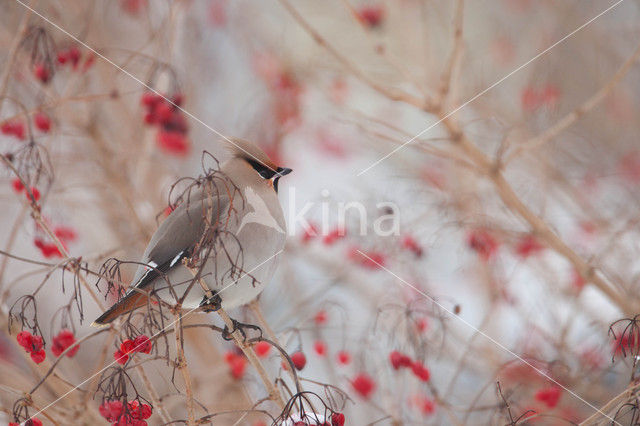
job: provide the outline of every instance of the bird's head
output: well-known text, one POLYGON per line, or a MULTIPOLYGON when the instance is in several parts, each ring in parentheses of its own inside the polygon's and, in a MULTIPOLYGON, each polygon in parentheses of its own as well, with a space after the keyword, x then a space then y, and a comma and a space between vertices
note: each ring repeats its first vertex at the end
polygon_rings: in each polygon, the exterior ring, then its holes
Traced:
POLYGON ((259 147, 251 142, 242 139, 232 138, 233 145, 229 144, 233 157, 241 159, 247 163, 255 172, 278 192, 278 182, 280 178, 292 172, 291 169, 277 166, 259 147))

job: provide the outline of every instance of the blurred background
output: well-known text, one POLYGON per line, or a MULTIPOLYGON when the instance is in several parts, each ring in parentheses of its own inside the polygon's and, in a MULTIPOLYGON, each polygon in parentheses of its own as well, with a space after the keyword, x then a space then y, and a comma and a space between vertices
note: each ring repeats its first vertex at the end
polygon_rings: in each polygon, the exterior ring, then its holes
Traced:
MULTIPOLYGON (((225 136, 256 141, 275 162, 295 171, 280 182, 279 197, 289 224, 287 244, 276 276, 259 298, 260 312, 287 354, 304 353, 300 384, 312 402, 305 406, 339 425, 342 413, 348 425, 639 424, 637 364, 640 349, 639 298, 640 147, 638 142, 640 27, 637 1, 545 0, 332 0, 52 1, 2 0, 0 35, 0 150, 3 154, 0 195, 0 420, 23 421, 35 414, 45 424, 109 424, 107 381, 120 383, 118 399, 145 402, 153 409, 147 424, 189 423, 185 400, 196 400, 195 418, 214 425, 295 423, 269 396, 255 370, 234 346, 206 327, 184 328, 184 348, 192 385, 189 393, 176 365, 175 345, 155 342, 153 351, 101 372, 133 330, 119 325, 97 332, 88 324, 116 299, 116 291, 108 291, 101 267, 108 258, 137 261, 167 209, 171 185, 181 177, 201 175, 204 150, 223 162, 227 155, 225 136), (43 338, 45 359, 39 359, 16 338, 22 330, 43 338), (159 112, 144 99, 154 90, 166 97, 159 112), (73 357, 56 356, 72 341, 82 341, 73 357), (397 223, 395 232, 375 232, 376 220, 384 230, 397 223)), ((275 349, 255 349, 285 400, 296 401, 295 388, 275 349)), ((193 313, 184 324, 222 324, 214 314, 193 313)), ((257 323, 255 308, 230 313, 244 322, 257 323)), ((122 267, 120 282, 128 283, 134 268, 122 267)), ((160 329, 138 324, 150 336, 160 329)))

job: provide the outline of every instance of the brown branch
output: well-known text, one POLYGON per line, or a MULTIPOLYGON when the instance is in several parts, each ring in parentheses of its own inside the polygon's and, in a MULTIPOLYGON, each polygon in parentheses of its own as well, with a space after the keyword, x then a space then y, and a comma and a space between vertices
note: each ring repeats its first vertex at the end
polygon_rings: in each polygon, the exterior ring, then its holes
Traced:
POLYGON ((606 97, 631 69, 634 64, 640 57, 640 44, 632 54, 622 65, 607 83, 583 103, 571 112, 566 115, 553 125, 539 135, 530 139, 516 148, 508 155, 503 164, 507 164, 525 152, 536 149, 552 140, 565 130, 571 126, 584 115, 592 110, 603 101, 606 97))
POLYGON ((449 109, 449 105, 455 100, 455 82, 459 72, 464 50, 463 30, 464 0, 457 0, 456 5, 454 21, 453 47, 446 67, 441 76, 441 81, 440 86, 438 103, 441 109, 449 109))
POLYGON ((429 100, 414 96, 404 91, 384 86, 374 80, 357 67, 324 38, 319 32, 314 29, 294 7, 290 4, 288 0, 280 0, 281 3, 298 23, 320 46, 324 48, 341 64, 353 75, 379 93, 389 99, 395 101, 400 101, 414 106, 420 109, 428 111, 432 109, 433 105, 429 100))
POLYGON ((185 389, 187 400, 187 410, 188 420, 187 424, 191 426, 195 425, 195 415, 194 402, 191 379, 187 364, 186 358, 184 352, 182 332, 182 315, 179 311, 176 315, 177 321, 175 328, 175 337, 177 357, 176 363, 176 367, 182 374, 185 385, 185 389))
POLYGON ((270 379, 264 367, 254 351, 251 344, 247 343, 241 333, 238 329, 234 329, 234 325, 231 319, 225 311, 221 307, 217 312, 224 322, 229 330, 234 330, 231 335, 235 343, 241 350, 258 373, 269 394, 269 398, 277 404, 283 410, 285 406, 285 402, 282 397, 282 396, 270 379))
POLYGON ((629 297, 621 294, 600 276, 595 269, 584 260, 573 250, 537 215, 524 204, 504 177, 499 168, 481 151, 466 136, 451 117, 442 116, 442 123, 450 134, 453 141, 458 144, 474 163, 479 167, 481 171, 494 185, 501 199, 506 206, 529 224, 532 232, 544 241, 552 248, 570 262, 578 273, 587 281, 593 284, 601 291, 625 313, 631 315, 638 310, 629 297))

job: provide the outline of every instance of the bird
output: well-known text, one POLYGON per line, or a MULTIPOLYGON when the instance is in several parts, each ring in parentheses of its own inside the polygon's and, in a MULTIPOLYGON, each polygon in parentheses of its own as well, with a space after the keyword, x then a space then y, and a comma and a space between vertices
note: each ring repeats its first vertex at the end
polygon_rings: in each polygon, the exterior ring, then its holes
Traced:
POLYGON ((183 196, 183 200, 160 225, 149 241, 129 288, 123 297, 93 322, 93 326, 106 326, 117 318, 148 304, 150 297, 156 297, 174 306, 179 300, 183 309, 230 310, 249 303, 260 294, 275 272, 279 259, 278 255, 284 248, 286 237, 286 225, 282 208, 278 198, 278 180, 293 170, 277 166, 255 143, 240 139, 233 139, 230 158, 221 164, 218 171, 209 179, 201 179, 194 189, 183 196), (196 266, 188 262, 194 258, 199 260, 196 266))

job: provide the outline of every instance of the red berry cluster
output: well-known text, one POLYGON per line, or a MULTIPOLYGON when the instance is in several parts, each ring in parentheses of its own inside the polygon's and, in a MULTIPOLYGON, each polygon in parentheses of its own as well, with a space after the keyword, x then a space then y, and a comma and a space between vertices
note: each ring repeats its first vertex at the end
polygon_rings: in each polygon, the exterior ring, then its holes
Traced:
POLYGON ((20 140, 24 140, 26 136, 26 128, 24 122, 20 120, 9 120, 4 122, 0 126, 0 131, 3 135, 13 136, 20 140))
POLYGON ((21 331, 17 336, 17 340, 18 344, 24 348, 27 353, 30 353, 31 358, 34 362, 38 364, 44 361, 46 357, 46 354, 44 348, 44 342, 42 336, 33 335, 28 331, 21 331))
POLYGON ((34 245, 39 249, 41 253, 45 258, 58 257, 63 257, 63 256, 59 248, 56 244, 52 242, 48 243, 43 240, 39 238, 34 238, 34 245))
POLYGON ((398 351, 392 351, 389 356, 389 359, 393 369, 398 370, 404 368, 410 368, 415 376, 422 381, 428 381, 430 378, 430 372, 428 368, 421 363, 417 361, 412 360, 409 356, 398 351))
MULTIPOLYGON (((27 191, 25 191, 25 188, 22 182, 19 178, 14 178, 12 181, 12 186, 15 192, 19 194, 20 193, 24 192, 25 196, 29 202, 31 199, 27 191)), ((40 198, 40 193, 38 189, 34 187, 31 187, 31 193, 32 193, 35 200, 38 201, 40 198)))
POLYGON ((236 379, 241 379, 244 375, 246 369, 247 363, 247 359, 242 355, 232 350, 225 353, 225 361, 229 367, 231 375, 236 379))
POLYGON ((119 349, 114 352, 114 359, 120 364, 124 364, 128 361, 130 354, 137 352, 143 353, 147 354, 151 352, 152 348, 152 343, 150 339, 145 335, 139 335, 134 340, 128 339, 124 340, 121 344, 119 349))
POLYGON ((476 252, 481 259, 486 262, 494 256, 499 247, 499 243, 493 235, 486 230, 482 229, 477 229, 470 232, 467 237, 467 243, 470 248, 476 252))
MULTIPOLYGON (((52 242, 45 242, 45 240, 40 237, 36 237, 34 240, 34 244, 45 258, 58 257, 64 257, 58 246, 52 242)), ((61 241, 63 245, 66 249, 68 244, 77 238, 75 231, 71 228, 63 226, 54 227, 54 233, 61 241)), ((35 198, 38 199, 40 194, 36 197, 36 192, 32 189, 35 198)))
POLYGON ((356 264, 366 269, 372 270, 376 270, 381 268, 385 265, 386 259, 385 255, 378 251, 372 250, 366 251, 354 246, 349 249, 348 254, 349 259, 356 264), (360 252, 364 253, 364 257, 361 253, 360 252))
POLYGON ((187 137, 188 129, 187 121, 179 108, 183 101, 182 95, 177 94, 172 97, 171 103, 166 100, 163 96, 150 92, 146 92, 142 95, 141 102, 146 109, 146 113, 144 117, 144 121, 147 125, 154 126, 158 126, 158 131, 156 135, 156 141, 161 150, 173 155, 183 156, 189 153, 190 147, 190 143, 187 137))
MULTIPOLYGON (((52 340, 52 344, 51 351, 55 356, 59 356, 68 348, 76 343, 76 340, 73 332, 67 329, 62 329, 52 340)), ((79 345, 73 348, 66 353, 66 357, 72 357, 76 354, 79 349, 79 345)))
POLYGON ((70 47, 63 49, 58 52, 57 57, 58 64, 63 65, 70 64, 73 70, 77 69, 81 59, 81 54, 80 49, 76 46, 70 46, 70 47))
POLYGON ((538 90, 534 88, 530 87, 523 89, 521 96, 522 109, 528 112, 532 112, 544 106, 552 107, 556 105, 561 95, 560 89, 556 86, 552 84, 547 84, 546 86, 538 90))
POLYGON ((337 228, 333 230, 327 234, 323 237, 323 243, 326 245, 332 245, 337 241, 342 238, 346 236, 346 230, 342 227, 337 227, 337 228))
POLYGON ((126 403, 126 407, 120 400, 107 401, 102 402, 99 408, 100 414, 108 421, 112 423, 112 426, 146 426, 147 424, 146 420, 152 415, 152 407, 144 403, 140 404, 139 400, 133 400, 126 403))

